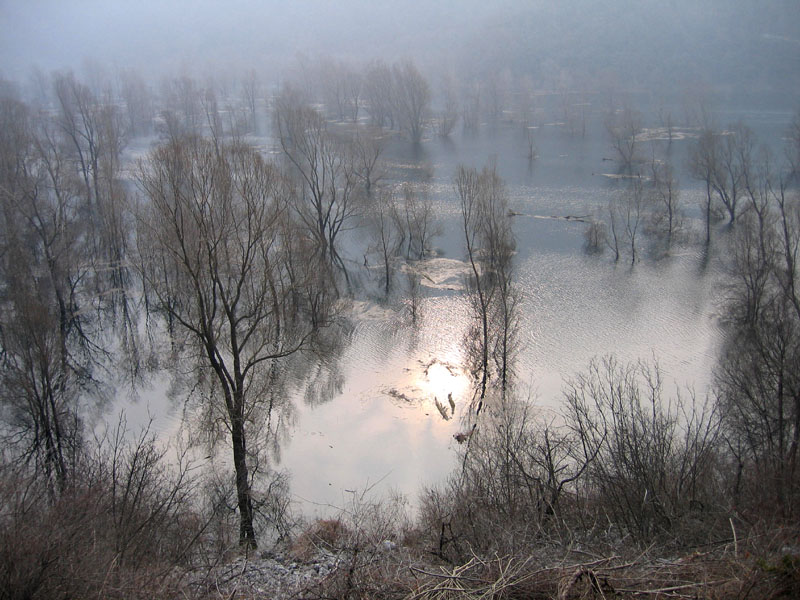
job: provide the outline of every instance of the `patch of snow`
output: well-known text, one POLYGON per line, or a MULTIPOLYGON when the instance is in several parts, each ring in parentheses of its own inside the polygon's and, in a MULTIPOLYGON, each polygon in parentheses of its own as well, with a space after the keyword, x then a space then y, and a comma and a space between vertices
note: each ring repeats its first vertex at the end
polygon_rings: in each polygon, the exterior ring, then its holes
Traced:
POLYGON ((425 287, 431 289, 460 291, 464 289, 464 281, 471 271, 470 265, 465 261, 447 258, 432 258, 409 265, 402 265, 402 271, 413 270, 420 274, 420 284, 425 287))

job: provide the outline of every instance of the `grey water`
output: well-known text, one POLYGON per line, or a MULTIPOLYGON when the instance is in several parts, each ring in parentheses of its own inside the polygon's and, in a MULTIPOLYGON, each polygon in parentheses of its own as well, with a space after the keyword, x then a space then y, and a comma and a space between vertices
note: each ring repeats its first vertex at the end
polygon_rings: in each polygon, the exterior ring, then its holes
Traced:
MULTIPOLYGON (((358 291, 346 311, 353 328, 336 359, 308 369, 323 376, 306 378, 293 394, 292 409, 275 467, 290 474, 292 498, 307 516, 334 514, 365 489, 380 497, 399 491, 414 506, 420 489, 442 482, 456 465, 457 434, 472 390, 470 377, 463 367, 463 340, 471 319, 462 286, 465 269, 460 210, 453 182, 457 165, 480 168, 491 161, 505 181, 516 240, 515 281, 521 293, 519 342, 515 365, 515 392, 533 404, 544 420, 559 421, 564 383, 585 369, 593 358, 613 354, 621 361, 656 360, 666 376, 667 394, 690 387, 701 397, 708 392, 722 340, 719 322, 725 261, 714 250, 706 252, 699 207, 704 191, 688 172, 688 155, 697 130, 682 127, 670 146, 659 131, 648 132, 655 141, 642 142, 641 153, 647 158, 654 143, 676 170, 686 222, 685 235, 666 252, 645 235, 641 236, 639 260, 633 265, 625 252, 616 263, 610 251, 595 256, 584 253, 584 232, 589 220, 602 217, 610 199, 627 183, 619 175, 600 115, 589 120, 585 136, 570 135, 560 123, 542 123, 534 131, 536 159, 528 159, 528 132, 518 123, 483 124, 476 133, 455 132, 449 140, 430 135, 417 148, 398 137, 386 148, 387 186, 411 181, 418 192, 430 196, 441 234, 434 239, 434 257, 414 265, 423 273, 421 317, 412 324, 402 289, 385 300, 379 292, 382 272, 374 255, 365 267, 362 258, 368 242, 364 228, 353 228, 347 241, 350 275, 371 292, 358 291), (452 397, 456 409, 442 414, 435 402, 447 407, 452 397)), ((778 152, 792 113, 731 111, 718 114, 723 124, 744 119, 762 141, 778 152)), ((133 423, 155 414, 159 431, 176 431, 184 416, 179 405, 171 404, 157 388, 148 401, 127 407, 133 423)), ((255 142, 268 152, 273 143, 264 137, 255 142)), ((727 236, 724 226, 715 227, 714 236, 727 236)))
MULTIPOLYGON (((515 280, 522 293, 518 356, 515 365, 517 393, 528 399, 546 420, 559 420, 564 381, 585 369, 591 359, 613 354, 622 361, 657 360, 668 381, 667 394, 691 387, 700 398, 707 393, 722 340, 719 324, 723 263, 702 244, 699 206, 703 192, 688 172, 687 159, 696 131, 686 127, 665 152, 678 174, 688 233, 666 253, 650 250, 648 238, 643 235, 641 257, 633 266, 625 254, 616 263, 609 252, 588 256, 583 249, 585 222, 606 210, 609 199, 625 182, 619 178, 599 119, 595 119, 584 137, 570 135, 557 123, 535 129, 537 158, 529 161, 526 132, 517 124, 483 125, 477 134, 456 133, 452 139, 426 138, 417 149, 400 140, 388 149, 387 157, 407 178, 417 173, 417 185, 432 197, 442 234, 434 242, 438 258, 418 266, 431 275, 423 279, 424 299, 421 322, 413 327, 399 304, 358 303, 355 332, 339 363, 340 383, 327 402, 311 406, 299 401, 296 424, 283 453, 282 465, 291 473, 292 492, 307 512, 323 514, 347 504, 350 496, 374 485, 380 494, 395 490, 407 495, 412 505, 420 488, 441 482, 455 465, 459 421, 470 393, 470 379, 462 366, 462 341, 471 319, 460 285, 464 255, 459 207, 452 180, 458 164, 479 168, 491 160, 506 183, 517 246, 515 280), (446 406, 448 394, 456 403, 455 415, 447 419, 436 407, 437 400, 446 406)), ((747 117, 762 141, 777 145, 791 117, 791 113, 746 114, 721 114, 732 121, 747 117)), ((651 153, 650 144, 642 144, 642 154, 651 153)))

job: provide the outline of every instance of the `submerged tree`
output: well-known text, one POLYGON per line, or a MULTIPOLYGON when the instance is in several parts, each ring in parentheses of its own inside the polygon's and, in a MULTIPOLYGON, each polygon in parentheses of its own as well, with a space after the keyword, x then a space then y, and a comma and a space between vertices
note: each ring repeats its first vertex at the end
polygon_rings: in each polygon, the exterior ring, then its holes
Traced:
POLYGON ((616 153, 616 157, 622 169, 629 170, 638 159, 638 148, 643 126, 641 113, 627 106, 620 111, 612 113, 606 120, 606 130, 610 138, 612 146, 616 153))
POLYGON ((682 226, 683 216, 681 208, 679 184, 672 165, 669 161, 659 161, 653 156, 650 165, 650 172, 651 184, 648 190, 651 212, 650 226, 652 231, 658 234, 662 233, 666 235, 667 246, 671 244, 675 235, 682 226))
POLYGON ((317 324, 325 317, 318 306, 313 320, 311 300, 319 297, 310 289, 326 282, 311 278, 313 270, 297 266, 296 261, 313 262, 311 257, 298 255, 296 248, 288 248, 283 234, 290 209, 291 193, 280 173, 254 150, 242 145, 215 145, 209 141, 191 138, 172 141, 154 150, 140 171, 139 182, 147 197, 139 222, 138 237, 142 276, 151 312, 162 316, 170 328, 175 356, 188 361, 198 382, 206 382, 210 392, 209 405, 230 434, 240 517, 240 543, 248 547, 257 546, 253 520, 252 478, 256 458, 248 449, 248 427, 273 409, 273 361, 295 353, 308 344, 317 324))
POLYGON ((394 76, 395 110, 400 129, 406 133, 413 143, 417 144, 421 141, 427 116, 430 109, 431 93, 429 84, 419 71, 414 63, 410 60, 394 66, 393 72, 394 76))
POLYGON ((706 232, 706 244, 710 244, 711 238, 711 227, 713 203, 713 189, 712 184, 714 171, 716 167, 716 143, 714 137, 714 132, 706 127, 701 133, 692 151, 689 164, 691 173, 694 178, 705 183, 705 196, 702 208, 704 216, 706 232))
POLYGON ((85 218, 86 207, 79 182, 74 179, 70 161, 45 128, 37 130, 25 105, 15 99, 1 98, 0 105, 0 402, 4 422, 4 440, 16 454, 61 489, 67 484, 80 449, 82 413, 78 408, 81 396, 96 388, 94 374, 104 355, 97 325, 97 316, 103 304, 96 292, 92 255, 92 239, 85 218))
POLYGON ((376 196, 369 212, 370 216, 369 225, 371 229, 373 240, 372 248, 379 254, 384 273, 384 284, 385 294, 389 294, 393 277, 392 263, 400 252, 403 242, 403 234, 402 219, 393 192, 389 189, 382 189, 376 196))
POLYGON ((420 260, 425 258, 430 248, 432 239, 441 232, 434 221, 433 205, 429 196, 419 193, 407 182, 402 188, 402 206, 399 210, 403 223, 401 228, 406 247, 406 258, 420 260))
POLYGON ((445 75, 442 84, 441 97, 442 106, 438 116, 438 135, 444 138, 449 137, 454 128, 459 116, 459 103, 454 78, 450 75, 445 75))
POLYGON ((455 182, 461 206, 467 256, 470 268, 467 284, 472 313, 476 323, 467 335, 472 370, 479 382, 479 412, 486 394, 487 385, 493 372, 497 376, 501 390, 505 391, 510 381, 516 329, 518 296, 512 280, 512 259, 515 246, 504 183, 493 168, 485 167, 481 172, 461 166, 457 171, 455 182))
POLYGON ((102 300, 98 305, 110 314, 110 319, 119 325, 123 341, 129 354, 131 369, 134 374, 139 365, 135 357, 135 310, 132 305, 131 290, 132 279, 129 267, 130 224, 126 186, 121 177, 122 152, 127 140, 127 129, 123 122, 123 115, 111 97, 100 97, 71 74, 54 76, 54 86, 58 109, 52 128, 46 125, 40 137, 43 156, 53 157, 50 166, 66 170, 60 176, 72 178, 67 169, 79 176, 71 185, 81 184, 73 189, 80 199, 87 227, 85 241, 97 291, 102 300))
MULTIPOLYGON (((345 142, 329 132, 325 118, 313 108, 304 104, 291 90, 285 90, 276 103, 274 115, 275 131, 284 154, 299 182, 299 194, 294 199, 294 209, 314 241, 320 262, 339 267, 347 278, 347 270, 338 249, 338 237, 355 214, 361 190, 358 183, 365 171, 357 169, 354 160, 355 155, 345 142)), ((367 153, 367 162, 374 168, 367 153)))
POLYGON ((755 141, 752 131, 740 122, 727 132, 720 132, 710 127, 704 129, 694 147, 690 159, 690 169, 695 178, 706 183, 706 201, 705 208, 707 235, 707 242, 710 238, 710 221, 712 214, 714 200, 727 213, 729 225, 733 225, 740 213, 740 203, 746 192, 748 179, 754 177, 753 168, 755 141))
POLYGON ((395 125, 396 115, 395 92, 395 84, 392 68, 381 61, 374 61, 367 66, 363 80, 363 87, 362 91, 370 117, 371 124, 378 127, 386 127, 393 129, 395 125))

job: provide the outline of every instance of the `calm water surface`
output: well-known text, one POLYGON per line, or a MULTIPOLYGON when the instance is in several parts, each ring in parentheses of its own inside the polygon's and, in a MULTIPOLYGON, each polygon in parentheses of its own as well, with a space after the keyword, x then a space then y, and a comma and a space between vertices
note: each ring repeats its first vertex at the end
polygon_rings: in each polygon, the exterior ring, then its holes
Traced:
MULTIPOLYGON (((721 339, 716 319, 715 282, 719 281, 719 266, 702 254, 702 245, 690 242, 677 247, 666 257, 650 257, 643 237, 641 260, 632 266, 625 256, 616 265, 608 254, 588 257, 582 250, 585 223, 556 217, 600 215, 619 186, 612 161, 602 160, 612 154, 600 132, 589 133, 586 140, 570 138, 554 126, 536 130, 538 157, 533 163, 527 160, 524 134, 519 127, 508 126, 448 141, 428 139, 417 150, 401 144, 390 148, 389 157, 406 174, 422 173, 420 185, 432 196, 443 232, 434 242, 442 259, 420 267, 429 271, 421 322, 414 328, 399 306, 357 306, 357 327, 340 363, 343 384, 327 403, 313 407, 299 402, 296 428, 283 453, 282 465, 292 473, 292 490, 307 512, 323 514, 346 504, 352 492, 376 484, 378 494, 394 488, 408 495, 413 504, 420 487, 440 482, 454 467, 459 417, 470 395, 469 378, 461 368, 461 342, 470 317, 460 289, 463 254, 459 208, 452 181, 458 163, 481 168, 491 157, 506 182, 517 241, 516 280, 522 292, 520 350, 516 365, 518 389, 550 419, 559 413, 564 380, 585 369, 591 358, 612 353, 624 361, 656 358, 673 386, 692 385, 701 395, 708 386, 721 339), (433 400, 446 404, 449 393, 456 403, 455 417, 445 420, 433 400)), ((689 139, 675 142, 670 153, 683 185, 682 196, 692 227, 700 190, 684 171, 689 139)))
MULTIPOLYGON (((459 207, 452 182, 458 164, 480 168, 492 159, 506 182, 517 245, 516 281, 522 293, 516 389, 549 418, 558 418, 564 380, 584 370, 592 358, 614 353, 621 361, 657 358, 671 386, 691 385, 702 396, 710 382, 721 339, 717 318, 721 269, 719 259, 703 255, 703 245, 690 237, 664 257, 649 253, 646 237, 642 237, 641 260, 632 266, 626 254, 615 264, 609 253, 590 257, 583 252, 584 222, 562 218, 601 215, 623 181, 615 177, 615 165, 600 122, 591 123, 585 138, 567 136, 558 126, 545 124, 534 131, 538 156, 532 163, 527 157, 526 132, 518 125, 483 126, 478 135, 455 134, 453 140, 427 139, 417 149, 399 140, 387 148, 391 176, 412 179, 431 196, 442 235, 434 240, 437 258, 417 266, 424 271, 422 313, 414 326, 402 298, 380 303, 379 294, 362 294, 352 305, 354 329, 340 356, 327 367, 333 376, 311 385, 311 394, 295 393, 295 415, 278 466, 290 472, 294 497, 307 515, 328 514, 347 504, 352 494, 374 485, 373 494, 383 495, 393 488, 408 496, 412 506, 421 487, 440 483, 454 467, 460 417, 471 394, 470 381, 462 366, 462 340, 470 319, 462 291, 464 259, 459 207), (437 408, 434 398, 446 407, 447 420, 437 408), (449 409, 448 394, 455 403, 454 415, 449 409)), ((700 237, 699 204, 703 192, 685 171, 693 131, 685 130, 668 152, 678 175, 689 226, 700 237)), ((724 113, 719 117, 726 123, 745 117, 761 139, 779 147, 782 133, 792 116, 787 113, 724 113)), ((373 257, 371 267, 363 267, 364 232, 357 229, 350 238, 353 277, 379 289, 381 272, 373 257)), ((176 429, 182 414, 156 395, 132 408, 134 422, 149 411, 169 423, 162 430, 176 429)), ((271 142, 260 140, 266 150, 271 142)))

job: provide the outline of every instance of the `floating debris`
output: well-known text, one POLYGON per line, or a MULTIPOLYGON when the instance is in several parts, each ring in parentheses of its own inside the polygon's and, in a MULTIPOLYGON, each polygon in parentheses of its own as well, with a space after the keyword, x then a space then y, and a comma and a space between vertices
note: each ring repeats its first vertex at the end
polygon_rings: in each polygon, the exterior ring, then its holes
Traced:
POLYGON ((462 444, 468 440, 471 436, 474 429, 468 432, 460 432, 453 435, 453 438, 460 444, 462 444))
POLYGON ((438 398, 434 397, 434 404, 444 420, 448 420, 452 417, 448 413, 447 409, 442 403, 438 401, 438 398))

